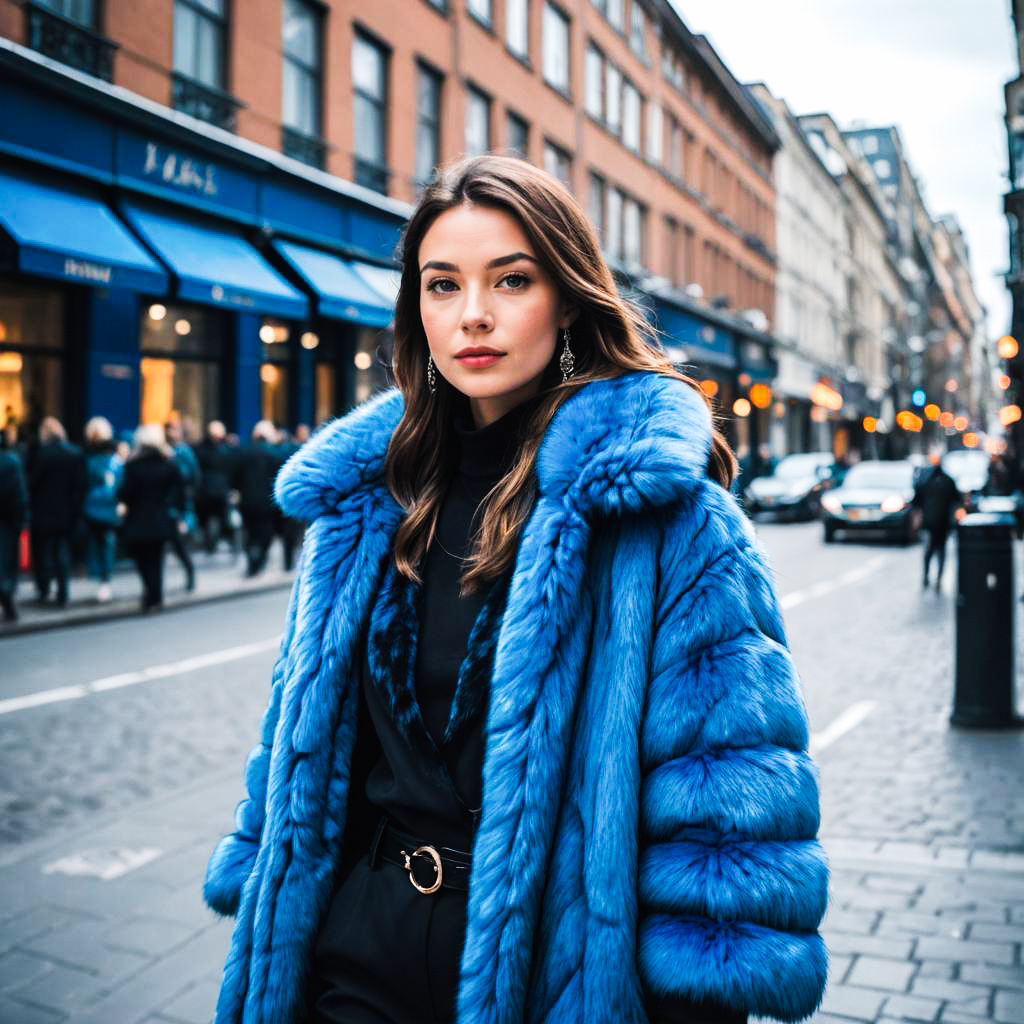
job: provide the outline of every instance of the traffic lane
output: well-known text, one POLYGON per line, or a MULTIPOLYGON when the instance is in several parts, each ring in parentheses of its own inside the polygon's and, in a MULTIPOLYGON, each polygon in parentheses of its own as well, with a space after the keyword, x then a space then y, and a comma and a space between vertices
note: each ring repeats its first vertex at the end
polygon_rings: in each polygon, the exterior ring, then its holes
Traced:
POLYGON ((241 645, 262 641, 280 634, 284 625, 289 594, 286 588, 163 612, 155 614, 0 639, 0 700, 60 687, 81 685, 94 680, 241 645))
MULTIPOLYGON (((122 688, 13 712, 0 718, 0 851, 33 839, 50 838, 69 828, 79 827, 97 815, 127 809, 230 769, 237 770, 239 793, 242 797, 245 756, 259 738, 259 722, 269 695, 275 650, 264 650, 250 656, 122 688)), ((216 620, 199 631, 198 623, 191 623, 196 635, 178 635, 178 655, 205 649, 217 638, 216 620)), ((263 607, 258 617, 250 606, 251 629, 259 636, 281 628, 280 609, 263 607)))

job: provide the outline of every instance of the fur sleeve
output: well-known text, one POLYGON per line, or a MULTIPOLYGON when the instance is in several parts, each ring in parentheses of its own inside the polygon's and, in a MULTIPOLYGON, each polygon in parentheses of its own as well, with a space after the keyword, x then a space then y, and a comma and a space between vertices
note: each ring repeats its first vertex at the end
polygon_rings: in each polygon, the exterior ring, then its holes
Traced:
POLYGON ((300 568, 292 588, 281 647, 273 670, 270 698, 261 720, 260 741, 250 751, 245 764, 244 777, 247 795, 236 807, 234 817, 235 831, 221 839, 215 848, 208 864, 203 887, 203 896, 206 903, 219 914, 233 916, 238 909, 242 888, 255 864, 265 818, 268 776, 274 735, 278 721, 291 639, 294 628, 296 606, 302 572, 300 568))
POLYGON ((653 1000, 709 1000, 730 1009, 786 1021, 801 1021, 818 1007, 826 984, 827 953, 817 929, 827 903, 828 866, 816 835, 819 823, 818 773, 808 754, 808 725, 800 682, 789 652, 771 571, 750 525, 731 496, 710 481, 676 515, 664 534, 659 566, 656 621, 642 739, 638 964, 641 980, 653 1000))

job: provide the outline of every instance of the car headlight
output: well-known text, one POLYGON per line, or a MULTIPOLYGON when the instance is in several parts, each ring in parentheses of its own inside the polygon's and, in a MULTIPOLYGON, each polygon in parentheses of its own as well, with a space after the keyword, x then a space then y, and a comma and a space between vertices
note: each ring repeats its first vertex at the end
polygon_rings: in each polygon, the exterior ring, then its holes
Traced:
POLYGON ((841 501, 835 496, 831 494, 827 494, 822 497, 821 505, 829 512, 833 514, 839 514, 843 508, 841 501))
POLYGON ((897 495, 890 495, 883 500, 881 504, 881 511, 885 514, 893 514, 902 511, 906 506, 905 500, 897 495))

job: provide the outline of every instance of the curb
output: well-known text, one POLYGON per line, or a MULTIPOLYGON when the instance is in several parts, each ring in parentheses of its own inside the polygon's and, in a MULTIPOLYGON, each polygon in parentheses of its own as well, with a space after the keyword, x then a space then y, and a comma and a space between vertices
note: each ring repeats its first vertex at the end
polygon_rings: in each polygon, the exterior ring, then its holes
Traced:
MULTIPOLYGON (((52 619, 0 624, 0 641, 7 637, 19 636, 128 618, 142 618, 138 597, 128 600, 117 600, 108 604, 67 611, 61 614, 55 613, 52 619)), ((146 617, 180 611, 195 606, 222 600, 233 599, 290 587, 294 580, 294 573, 287 576, 258 582, 247 585, 205 594, 196 592, 167 598, 161 611, 147 613, 146 617)))

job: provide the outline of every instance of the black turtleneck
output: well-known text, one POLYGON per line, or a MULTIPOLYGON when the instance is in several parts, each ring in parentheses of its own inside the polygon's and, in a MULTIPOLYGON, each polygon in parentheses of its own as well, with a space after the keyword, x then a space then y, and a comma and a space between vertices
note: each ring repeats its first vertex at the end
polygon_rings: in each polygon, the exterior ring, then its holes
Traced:
POLYGON ((367 778, 365 790, 371 813, 385 811, 403 829, 428 841, 468 851, 472 845, 473 813, 481 804, 481 777, 484 749, 483 716, 478 716, 447 745, 442 745, 470 632, 486 598, 487 585, 464 597, 459 596, 459 579, 480 523, 476 514, 483 498, 513 464, 522 443, 525 423, 543 398, 538 394, 522 401, 491 424, 476 428, 467 405, 453 418, 453 437, 457 448, 455 473, 441 505, 436 534, 426 553, 421 570, 422 586, 414 676, 415 697, 425 728, 436 745, 456 792, 438 782, 438 775, 424 753, 413 748, 395 727, 385 700, 372 684, 365 652, 363 656, 363 691, 367 710, 380 745, 367 778))

